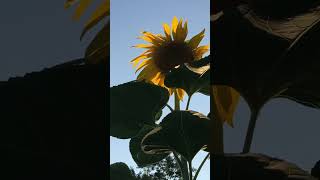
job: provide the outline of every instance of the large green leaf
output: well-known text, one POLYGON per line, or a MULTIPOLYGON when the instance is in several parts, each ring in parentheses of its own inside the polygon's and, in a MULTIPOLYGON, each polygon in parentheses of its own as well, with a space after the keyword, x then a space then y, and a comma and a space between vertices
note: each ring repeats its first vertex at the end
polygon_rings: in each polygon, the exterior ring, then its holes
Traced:
POLYGON ((141 147, 141 143, 144 136, 152 130, 155 128, 151 126, 144 126, 141 130, 137 136, 133 137, 130 141, 129 147, 132 157, 136 163, 139 167, 143 167, 151 164, 156 163, 167 157, 169 154, 170 153, 158 154, 147 154, 142 151, 141 147))
POLYGON ((116 162, 118 163, 111 164, 110 167, 110 180, 136 180, 136 178, 132 171, 129 168, 125 163, 121 162, 116 162))
POLYGON ((173 111, 164 118, 160 124, 160 127, 154 129, 146 135, 143 139, 142 144, 142 148, 145 153, 149 154, 164 153, 173 151, 177 152, 183 156, 190 162, 200 149, 201 149, 208 144, 210 132, 210 121, 208 117, 198 112, 192 111, 173 111))
MULTIPOLYGON (((165 80, 165 84, 167 87, 176 88, 181 88, 185 90, 190 97, 193 93, 200 91, 203 88, 208 88, 208 87, 210 83, 210 61, 209 56, 207 57, 202 59, 191 63, 182 65, 178 68, 171 70, 166 76, 165 80)), ((207 89, 203 89, 205 90, 201 91, 207 93, 208 91, 207 89)))
POLYGON ((127 83, 116 86, 110 88, 110 135, 119 138, 130 138, 135 136, 141 129, 145 124, 155 125, 156 117, 157 113, 165 106, 169 99, 169 93, 167 89, 159 86, 154 85, 149 83, 136 81, 132 81, 127 83))

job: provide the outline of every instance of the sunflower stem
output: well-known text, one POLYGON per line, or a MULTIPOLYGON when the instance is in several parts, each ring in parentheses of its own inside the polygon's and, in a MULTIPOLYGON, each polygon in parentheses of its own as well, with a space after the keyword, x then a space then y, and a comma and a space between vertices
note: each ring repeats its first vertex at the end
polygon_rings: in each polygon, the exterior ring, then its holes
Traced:
POLYGON ((186 110, 190 109, 189 108, 190 101, 192 96, 190 96, 192 95, 188 96, 187 105, 186 106, 186 110))
POLYGON ((191 159, 190 162, 188 162, 189 167, 188 165, 189 169, 189 175, 190 175, 189 179, 192 180, 193 176, 192 175, 192 163, 191 159))
POLYGON ((189 180, 188 168, 187 165, 184 160, 182 156, 180 160, 178 153, 174 151, 173 150, 173 154, 176 160, 177 161, 181 171, 182 177, 183 180, 189 180))
POLYGON ((194 177, 193 180, 196 180, 201 169, 205 163, 208 158, 209 158, 210 154, 211 153, 208 153, 201 163, 199 167, 196 172, 194 177))
POLYGON ((253 136, 256 122, 257 119, 259 114, 259 111, 252 108, 251 110, 251 114, 249 123, 247 132, 244 145, 243 149, 243 153, 247 153, 250 152, 250 148, 252 143, 253 136))
POLYGON ((174 91, 174 96, 175 108, 176 112, 178 110, 180 110, 180 102, 176 89, 174 91))

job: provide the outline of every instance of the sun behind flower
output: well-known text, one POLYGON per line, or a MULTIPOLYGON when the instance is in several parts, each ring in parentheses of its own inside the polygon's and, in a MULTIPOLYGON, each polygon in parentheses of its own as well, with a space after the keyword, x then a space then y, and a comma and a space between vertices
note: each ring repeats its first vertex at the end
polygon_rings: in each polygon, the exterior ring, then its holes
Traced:
POLYGON ((210 45, 199 46, 200 43, 204 36, 204 30, 189 40, 186 40, 188 32, 187 21, 183 24, 182 17, 179 22, 176 16, 172 19, 172 24, 171 29, 168 24, 164 23, 163 26, 165 36, 158 34, 153 34, 149 32, 142 32, 143 35, 138 38, 144 40, 152 44, 139 44, 133 47, 148 49, 137 57, 131 61, 136 69, 136 73, 137 72, 142 69, 137 78, 137 80, 144 80, 163 87, 167 88, 171 95, 175 90, 180 100, 182 100, 185 92, 181 89, 175 89, 169 88, 164 85, 165 74, 174 68, 176 68, 180 65, 201 59, 204 54, 208 51, 210 45))

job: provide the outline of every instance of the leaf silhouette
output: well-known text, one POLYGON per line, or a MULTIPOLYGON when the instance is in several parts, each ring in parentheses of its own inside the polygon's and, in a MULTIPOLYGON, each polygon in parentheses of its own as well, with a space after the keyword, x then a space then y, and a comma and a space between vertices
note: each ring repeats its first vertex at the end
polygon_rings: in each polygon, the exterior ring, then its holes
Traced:
POLYGON ((137 135, 144 126, 146 124, 153 126, 154 127, 158 112, 165 106, 169 99, 169 93, 167 89, 159 86, 154 85, 149 83, 137 81, 133 81, 116 86, 110 88, 110 135, 119 138, 131 138, 137 135))

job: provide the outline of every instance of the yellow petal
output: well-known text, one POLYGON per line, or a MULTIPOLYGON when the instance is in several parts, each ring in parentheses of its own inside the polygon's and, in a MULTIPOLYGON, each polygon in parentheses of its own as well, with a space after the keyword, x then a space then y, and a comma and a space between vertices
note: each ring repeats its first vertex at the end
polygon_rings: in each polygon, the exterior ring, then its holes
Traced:
POLYGON ((147 48, 148 49, 154 47, 154 45, 152 44, 138 44, 132 47, 141 48, 147 48))
POLYGON ((151 81, 155 84, 158 85, 161 79, 161 75, 162 73, 161 72, 157 72, 157 73, 153 78, 151 81))
POLYGON ((178 20, 176 16, 175 15, 172 21, 172 27, 171 25, 172 30, 172 33, 173 39, 176 39, 176 32, 178 24, 178 20))
MULTIPOLYGON (((165 87, 164 82, 165 76, 162 72, 159 78, 160 79, 158 83, 159 86, 165 87)), ((168 89, 168 88, 167 87, 167 89, 168 89)))
POLYGON ((151 63, 143 69, 140 73, 137 78, 139 80, 147 80, 151 81, 156 75, 159 71, 157 67, 156 68, 155 64, 151 63))
POLYGON ((149 32, 143 32, 144 36, 145 36, 152 40, 152 43, 157 44, 163 44, 161 43, 166 40, 165 39, 161 34, 153 34, 149 32))
POLYGON ((84 28, 82 32, 81 31, 80 39, 82 39, 82 38, 88 30, 89 30, 94 26, 97 24, 106 17, 110 15, 110 0, 104 0, 93 13, 90 18, 86 23, 84 28))
POLYGON ((205 29, 198 34, 193 37, 189 40, 188 45, 193 49, 197 48, 204 36, 205 29))
POLYGON ((181 18, 178 24, 176 29, 176 33, 174 37, 174 40, 178 42, 180 42, 184 41, 183 36, 184 36, 183 32, 184 33, 183 31, 182 22, 183 21, 182 18, 181 18))
POLYGON ((205 45, 203 46, 199 46, 196 50, 195 49, 193 53, 196 60, 201 59, 204 54, 209 51, 209 45, 205 45))
POLYGON ((188 28, 187 19, 184 24, 184 28, 183 26, 184 32, 184 41, 186 39, 188 32, 188 28))
POLYGON ((182 102, 184 95, 185 94, 183 89, 177 88, 179 89, 175 89, 177 93, 179 100, 181 100, 182 102))
POLYGON ((227 122, 232 128, 233 126, 233 116, 237 105, 239 100, 240 94, 234 89, 232 87, 220 85, 214 85, 210 87, 213 88, 213 96, 214 100, 212 104, 214 110, 213 114, 215 115, 217 119, 222 121, 223 122, 227 122))
POLYGON ((142 68, 146 66, 150 63, 150 59, 146 59, 148 60, 144 60, 138 67, 137 66, 136 73, 142 68))
POLYGON ((171 37, 170 26, 168 24, 164 23, 163 26, 164 32, 166 36, 167 40, 171 41, 171 37))
POLYGON ((79 20, 80 16, 81 17, 85 11, 89 6, 92 2, 92 0, 80 0, 79 4, 76 9, 74 14, 73 17, 74 20, 79 20))
POLYGON ((131 59, 131 64, 132 62, 134 67, 135 66, 143 59, 145 59, 151 56, 149 55, 144 53, 138 56, 132 60, 131 59))

